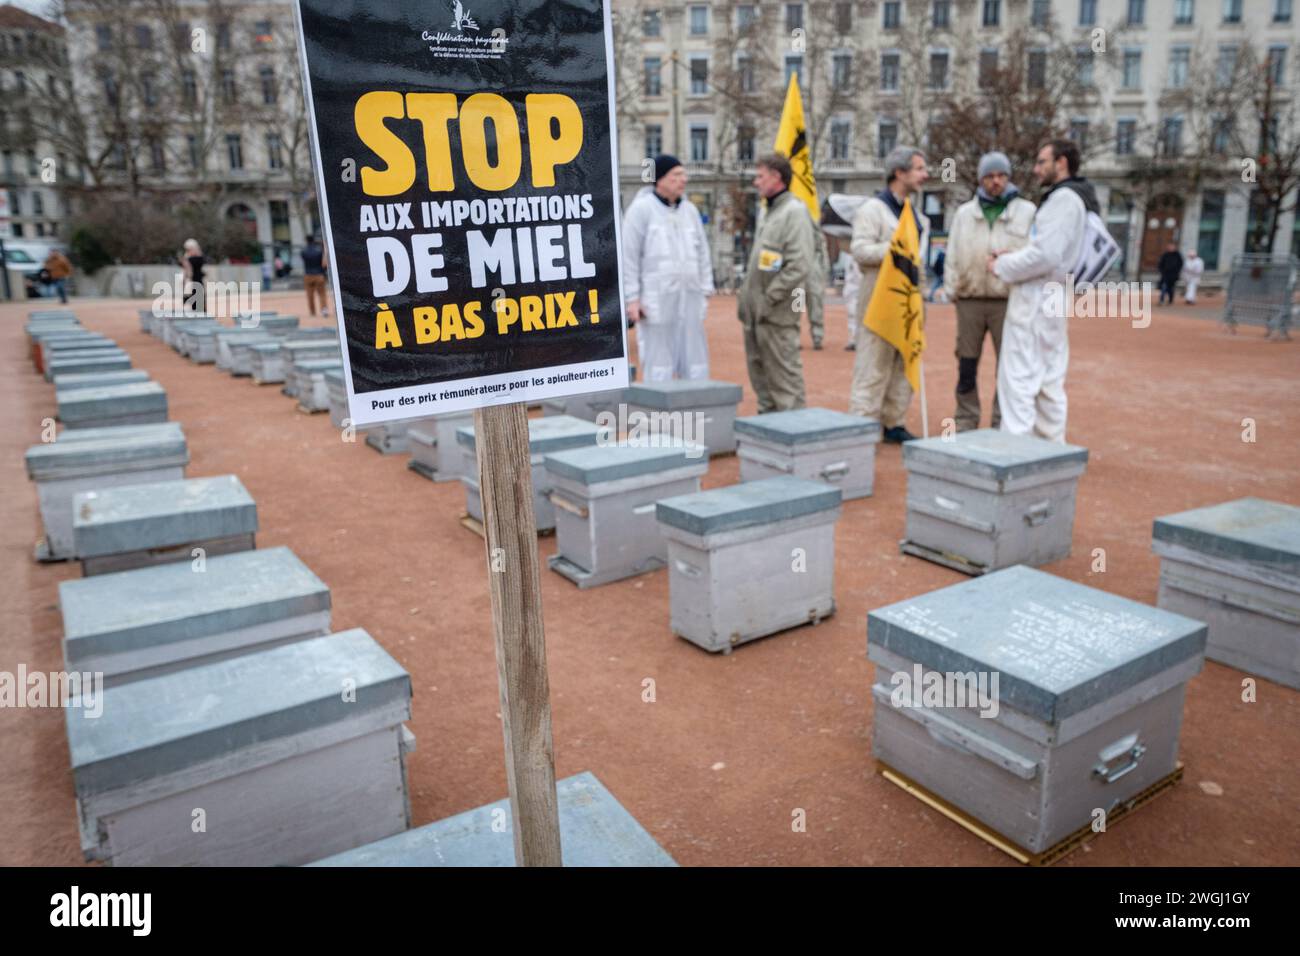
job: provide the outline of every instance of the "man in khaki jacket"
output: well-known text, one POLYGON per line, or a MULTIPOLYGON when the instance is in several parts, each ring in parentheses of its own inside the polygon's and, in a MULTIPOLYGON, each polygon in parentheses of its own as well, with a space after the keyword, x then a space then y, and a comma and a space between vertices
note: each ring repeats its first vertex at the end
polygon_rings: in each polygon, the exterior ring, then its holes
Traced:
MULTIPOLYGON (((1007 308, 1008 286, 986 269, 989 254, 1016 251, 1027 244, 1036 206, 1019 195, 1017 187, 1010 182, 1010 161, 1003 153, 994 151, 982 156, 978 168, 979 186, 975 197, 960 206, 954 215, 948 239, 944 286, 949 299, 955 303, 957 312, 956 356, 959 364, 954 421, 958 432, 980 428, 981 408, 976 374, 986 334, 991 336, 996 358, 1000 354, 1003 326, 1007 308)), ((1000 409, 995 391, 990 427, 1000 427, 1000 409)))
POLYGON ((800 346, 800 325, 809 297, 808 283, 816 274, 816 255, 813 243, 814 229, 805 203, 788 191, 794 173, 787 158, 778 153, 760 157, 753 183, 768 205, 755 236, 745 276, 738 298, 738 316, 744 328, 744 341, 750 380, 758 399, 758 413, 804 408, 805 394, 800 346))
POLYGON ((916 217, 920 252, 924 262, 929 234, 929 220, 917 210, 915 194, 929 178, 924 154, 914 147, 900 146, 890 152, 885 161, 886 188, 861 204, 854 217, 850 252, 862 272, 857 308, 856 351, 850 401, 850 413, 880 420, 886 442, 900 443, 915 438, 904 426, 904 420, 912 395, 902 356, 895 347, 863 324, 883 259, 887 254, 906 199, 912 195, 912 213, 916 217))

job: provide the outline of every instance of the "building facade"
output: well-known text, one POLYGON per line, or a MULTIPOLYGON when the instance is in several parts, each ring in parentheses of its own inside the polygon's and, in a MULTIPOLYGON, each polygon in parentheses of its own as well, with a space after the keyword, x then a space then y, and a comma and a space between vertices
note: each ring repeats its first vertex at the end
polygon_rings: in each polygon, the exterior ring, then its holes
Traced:
MULTIPOLYGON (((900 142, 926 148, 933 175, 922 202, 940 236, 955 207, 971 195, 970 177, 946 177, 930 136, 945 101, 963 95, 979 97, 986 76, 1018 83, 1008 60, 1016 59, 1027 87, 1048 86, 1049 56, 1074 59, 1051 125, 1085 143, 1085 175, 1096 184, 1107 223, 1124 250, 1124 274, 1149 273, 1166 242, 1199 249, 1211 280, 1277 222, 1272 251, 1300 256, 1300 223, 1293 210, 1295 194, 1272 212, 1251 202, 1258 190, 1247 171, 1259 142, 1249 120, 1227 138, 1217 89, 1238 84, 1248 59, 1273 82, 1271 106, 1295 143, 1299 27, 1292 0, 867 0, 796 2, 713 0, 616 0, 620 174, 625 204, 643 183, 645 158, 663 150, 683 159, 691 178, 689 193, 709 219, 717 276, 725 282, 743 261, 753 220, 753 158, 772 148, 788 76, 799 75, 819 192, 873 193, 883 187, 882 157, 900 142)), ((1013 179, 1030 186, 1030 169, 1016 169, 1013 179)))

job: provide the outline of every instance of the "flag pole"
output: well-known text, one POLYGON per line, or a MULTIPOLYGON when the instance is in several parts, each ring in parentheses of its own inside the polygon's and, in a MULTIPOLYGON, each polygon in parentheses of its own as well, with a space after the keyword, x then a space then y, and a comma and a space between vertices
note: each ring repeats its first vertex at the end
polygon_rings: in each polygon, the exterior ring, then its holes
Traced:
POLYGON ((929 438, 928 429, 928 416, 926 390, 924 368, 924 362, 923 357, 918 360, 922 422, 923 438, 929 438))

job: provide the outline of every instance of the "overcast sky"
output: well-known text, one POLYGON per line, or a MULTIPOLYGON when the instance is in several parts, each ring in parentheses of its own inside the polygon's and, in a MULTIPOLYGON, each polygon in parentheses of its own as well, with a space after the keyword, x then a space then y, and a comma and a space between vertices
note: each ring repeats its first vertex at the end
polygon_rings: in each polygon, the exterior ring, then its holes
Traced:
POLYGON ((49 0, 7 0, 7 2, 15 6, 22 8, 38 15, 45 16, 49 7, 49 0))

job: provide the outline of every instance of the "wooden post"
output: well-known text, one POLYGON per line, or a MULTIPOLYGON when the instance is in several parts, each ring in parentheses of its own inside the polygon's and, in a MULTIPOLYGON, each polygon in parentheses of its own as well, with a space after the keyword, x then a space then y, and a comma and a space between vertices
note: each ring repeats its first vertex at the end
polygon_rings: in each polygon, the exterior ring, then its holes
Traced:
POLYGON ((516 403, 486 407, 475 411, 475 437, 494 629, 508 784, 517 866, 561 866, 561 857, 546 658, 526 406, 516 403))

